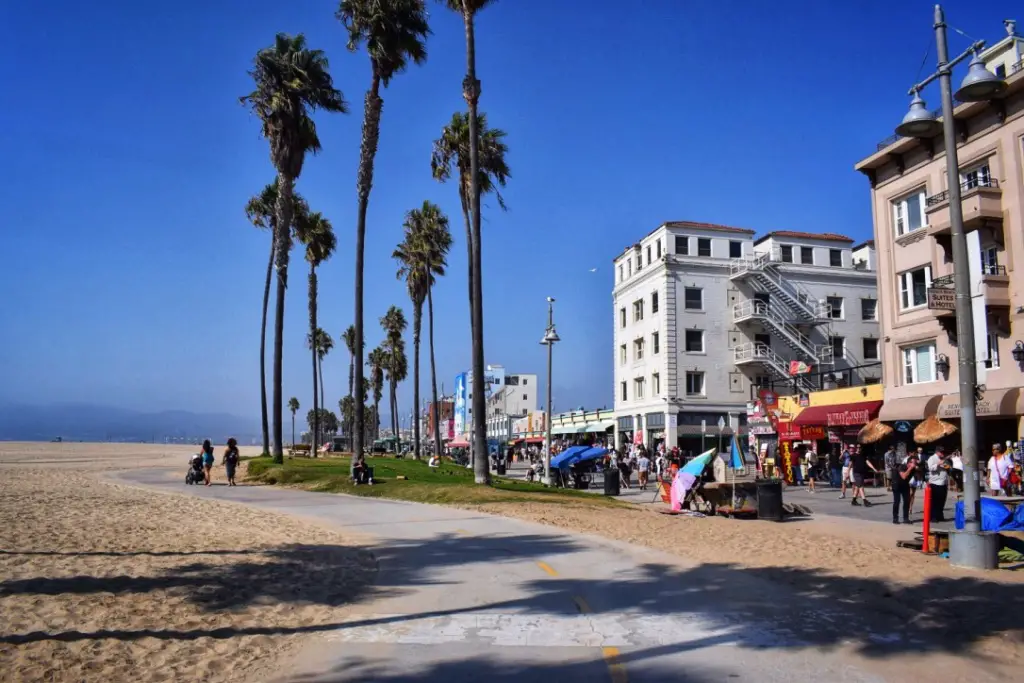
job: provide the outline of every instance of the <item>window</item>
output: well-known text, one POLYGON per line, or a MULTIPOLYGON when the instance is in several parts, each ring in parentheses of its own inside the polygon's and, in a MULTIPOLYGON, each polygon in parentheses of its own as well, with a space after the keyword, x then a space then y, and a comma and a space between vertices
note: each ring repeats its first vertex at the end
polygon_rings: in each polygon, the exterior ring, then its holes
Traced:
POLYGON ((833 351, 833 359, 845 359, 845 338, 840 336, 833 336, 829 338, 833 351))
POLYGON ((870 360, 874 361, 879 359, 878 351, 879 347, 878 346, 879 340, 872 338, 865 338, 862 340, 863 344, 863 352, 862 357, 865 361, 870 360))
POLYGON ((675 236, 675 253, 679 255, 688 255, 689 253, 688 244, 689 238, 685 236, 675 236))
POLYGON ((830 266, 835 267, 843 267, 842 250, 838 249, 830 249, 829 254, 830 266))
POLYGON ((837 297, 831 296, 826 299, 827 303, 830 307, 830 316, 832 319, 841 320, 845 319, 844 312, 844 297, 837 297))
POLYGON ((711 238, 698 238, 698 257, 711 257, 711 238))
POLYGON ((631 277, 632 273, 632 259, 627 259, 626 266, 627 264, 627 277, 631 277))
POLYGON ((637 400, 643 398, 644 394, 644 378, 636 378, 634 381, 634 396, 637 400))
POLYGON ((618 267, 618 274, 619 280, 621 283, 624 279, 624 271, 623 266, 621 263, 618 267))
POLYGON ((1000 367, 999 358, 998 336, 990 331, 987 335, 987 357, 985 360, 985 366, 989 369, 997 369, 1000 367))
POLYGON ((652 251, 650 246, 646 246, 646 257, 647 265, 650 265, 652 260, 651 255, 652 251))
POLYGON ((814 251, 812 247, 801 247, 801 264, 808 265, 814 265, 814 251))
POLYGON ((704 353, 704 334, 703 330, 685 330, 685 349, 687 352, 700 353, 704 353))
POLYGON ((662 256, 662 243, 660 239, 659 239, 657 240, 656 241, 656 258, 660 260, 662 256))
POLYGON ((754 336, 754 341, 755 345, 763 345, 767 347, 771 347, 771 338, 770 334, 764 333, 755 333, 754 336))
POLYGON ((657 372, 652 375, 652 396, 656 396, 660 394, 660 376, 657 372))
POLYGON ((639 300, 635 302, 634 301, 633 306, 634 322, 638 322, 643 320, 643 300, 639 300))
POLYGON ((961 171, 960 176, 963 190, 979 187, 992 187, 992 181, 989 167, 987 163, 974 167, 967 171, 961 171))
POLYGON ((931 382, 936 380, 935 359, 935 343, 929 343, 902 349, 904 369, 904 379, 906 384, 911 384, 931 382))
POLYGON ((638 339, 634 341, 634 359, 638 361, 643 359, 644 353, 644 344, 643 339, 638 339))
POLYGON ((780 251, 781 257, 781 261, 787 263, 793 263, 793 247, 790 245, 782 245, 780 251))
POLYGON ((875 299, 866 298, 861 300, 862 316, 862 321, 873 321, 877 320, 877 300, 875 299))
POLYGON ((657 291, 652 292, 651 299, 651 310, 652 314, 657 313, 659 309, 659 295, 657 291))
POLYGON ((772 381, 771 376, 765 375, 758 375, 753 378, 752 383, 756 388, 761 389, 770 389, 772 386, 772 381))
POLYGON ((704 373, 695 371, 693 372, 686 372, 685 380, 686 382, 686 396, 703 396, 705 392, 704 373))
POLYGON ((660 335, 657 331, 652 334, 652 353, 656 354, 660 353, 660 335))
POLYGON ((620 312, 620 327, 624 328, 626 325, 626 309, 621 307, 620 312))
POLYGON ((981 273, 984 275, 994 275, 999 274, 998 251, 997 247, 993 246, 981 249, 981 262, 982 268, 981 273))
POLYGON ((684 310, 703 310, 703 297, 701 288, 687 287, 684 290, 684 310))
POLYGON ((894 224, 897 237, 910 233, 925 226, 925 194, 923 190, 893 202, 893 208, 894 224))
POLYGON ((639 273, 643 266, 643 259, 642 254, 638 248, 636 256, 636 269, 639 273))
POLYGON ((627 383, 624 381, 620 383, 620 393, 622 402, 627 400, 627 383))
POLYGON ((620 364, 624 365, 627 361, 627 348, 625 344, 621 344, 620 347, 620 364))
POLYGON ((906 310, 927 304, 927 290, 931 283, 931 269, 929 265, 910 271, 906 271, 898 276, 900 283, 901 309, 906 310))
POLYGON ((729 252, 730 258, 742 258, 742 243, 738 241, 729 241, 729 252))
POLYGON ((528 382, 527 378, 522 378, 522 380, 521 382, 523 386, 525 386, 529 383, 528 382))

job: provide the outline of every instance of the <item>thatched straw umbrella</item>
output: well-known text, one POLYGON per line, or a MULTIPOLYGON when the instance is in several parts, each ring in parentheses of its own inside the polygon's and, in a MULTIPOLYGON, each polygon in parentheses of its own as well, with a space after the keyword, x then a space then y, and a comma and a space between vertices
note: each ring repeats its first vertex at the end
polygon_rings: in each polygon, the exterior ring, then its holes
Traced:
POLYGON ((876 418, 867 423, 859 432, 857 437, 860 444, 873 444, 879 442, 893 432, 893 428, 881 422, 876 418))
POLYGON ((940 419, 935 414, 928 417, 915 428, 914 435, 915 442, 922 444, 935 442, 956 432, 957 428, 953 425, 940 419))

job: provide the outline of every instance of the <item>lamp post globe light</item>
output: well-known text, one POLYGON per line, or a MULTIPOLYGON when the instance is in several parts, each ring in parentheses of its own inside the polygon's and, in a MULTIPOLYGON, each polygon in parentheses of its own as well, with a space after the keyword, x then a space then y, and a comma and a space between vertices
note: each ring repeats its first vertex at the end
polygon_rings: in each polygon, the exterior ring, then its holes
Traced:
POLYGON ((547 346, 547 390, 545 426, 546 434, 544 449, 544 484, 551 486, 550 472, 551 446, 552 428, 551 424, 552 408, 552 358, 554 344, 560 341, 553 322, 553 304, 556 300, 552 297, 547 297, 548 307, 548 323, 545 334, 539 344, 547 346))
MULTIPOLYGON (((952 564, 981 569, 992 568, 992 559, 985 548, 992 543, 982 535, 980 527, 980 487, 978 465, 976 407, 978 389, 967 236, 964 230, 951 75, 953 67, 972 56, 967 73, 955 95, 962 102, 986 101, 997 97, 1005 91, 1006 83, 986 69, 980 57, 985 41, 977 41, 951 61, 948 56, 947 28, 941 6, 935 5, 933 26, 936 37, 938 66, 937 71, 912 87, 909 93, 913 96, 909 110, 895 132, 904 137, 930 138, 943 133, 949 200, 951 245, 953 254, 959 379, 959 398, 961 418, 961 450, 964 472, 963 496, 965 524, 962 532, 951 534, 950 558, 952 564), (926 108, 919 92, 934 80, 940 81, 942 122, 926 108)), ((942 364, 948 368, 948 359, 942 364)))

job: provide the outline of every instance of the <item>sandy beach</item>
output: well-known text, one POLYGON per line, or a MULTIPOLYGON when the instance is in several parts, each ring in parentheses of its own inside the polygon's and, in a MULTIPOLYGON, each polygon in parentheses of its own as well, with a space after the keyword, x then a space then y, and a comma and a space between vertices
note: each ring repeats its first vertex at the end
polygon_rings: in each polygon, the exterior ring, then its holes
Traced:
POLYGON ((7 681, 236 681, 261 679, 301 640, 336 623, 377 571, 371 554, 360 549, 360 540, 309 523, 236 505, 148 491, 101 481, 104 470, 181 464, 174 473, 184 476, 185 463, 195 447, 86 444, 0 444, 0 622, 0 679, 7 681))

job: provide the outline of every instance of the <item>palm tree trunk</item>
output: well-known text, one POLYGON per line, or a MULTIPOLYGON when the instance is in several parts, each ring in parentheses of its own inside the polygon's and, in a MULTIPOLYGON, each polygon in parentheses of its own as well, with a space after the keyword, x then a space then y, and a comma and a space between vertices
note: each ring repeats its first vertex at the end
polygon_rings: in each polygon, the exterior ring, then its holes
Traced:
POLYGON ((475 60, 475 38, 473 14, 463 2, 467 52, 467 73, 463 84, 464 94, 468 107, 470 142, 470 173, 472 229, 473 298, 472 303, 472 345, 474 433, 473 440, 475 457, 474 464, 475 483, 490 484, 489 464, 487 455, 484 384, 484 357, 481 254, 481 219, 480 210, 478 104, 481 87, 476 77, 475 60))
POLYGON ((473 306, 474 294, 474 279, 473 244, 474 242, 468 200, 466 196, 467 189, 460 186, 460 198, 464 221, 466 235, 468 283, 468 301, 470 309, 471 325, 471 344, 472 342, 472 330, 475 329, 476 323, 475 310, 473 306))
POLYGON ((318 355, 319 382, 320 390, 320 403, 321 407, 325 407, 325 392, 324 387, 322 367, 323 357, 318 355))
POLYGON ((420 363, 420 341, 422 321, 422 299, 414 305, 413 332, 414 350, 414 412, 413 427, 414 449, 414 458, 418 460, 421 458, 420 446, 419 411, 420 400, 419 393, 420 363))
MULTIPOLYGON (((364 385, 363 306, 364 253, 367 209, 372 184, 374 159, 377 150, 382 102, 379 93, 380 75, 375 71, 372 79, 371 86, 365 98, 360 159, 357 184, 358 194, 358 203, 355 276, 355 344, 356 352, 355 395, 362 398, 364 385)), ((358 456, 363 450, 364 405, 359 400, 355 407, 355 429, 353 453, 358 456)))
POLYGON ((266 331, 269 300, 275 253, 275 241, 276 237, 272 234, 270 253, 268 261, 263 298, 261 326, 260 357, 260 375, 262 434, 262 445, 263 449, 262 456, 270 455, 270 439, 266 382, 265 356, 266 352, 266 331))
POLYGON ((434 442, 435 454, 440 457, 442 450, 442 443, 439 420, 440 418, 440 412, 438 400, 434 346, 433 319, 432 290, 428 277, 427 297, 428 303, 428 325, 429 347, 431 374, 432 404, 432 414, 434 429, 434 442))
POLYGON ((314 267, 310 264, 308 304, 309 312, 310 332, 313 378, 313 420, 311 436, 311 455, 316 457, 319 440, 319 403, 317 360, 317 352, 318 348, 316 331, 317 327, 317 278, 314 267))
MULTIPOLYGON (((397 438, 398 434, 396 424, 396 400, 395 396, 396 390, 396 383, 389 379, 389 401, 390 423, 392 434, 392 438, 397 438)), ((396 442, 396 453, 397 451, 397 440, 396 442)))
POLYGON ((274 352, 273 367, 273 394, 272 399, 273 421, 273 459, 275 463, 283 464, 283 414, 282 368, 283 362, 283 335, 287 272, 290 254, 291 226, 293 215, 293 179, 279 171, 278 176, 279 190, 275 209, 277 215, 275 257, 277 272, 274 352))
POLYGON ((348 379, 348 395, 353 404, 351 413, 346 421, 346 427, 350 442, 350 448, 352 447, 352 443, 354 422, 354 402, 353 393, 354 371, 354 353, 350 353, 350 363, 348 379))
POLYGON ((295 414, 293 411, 292 416, 292 444, 294 447, 295 439, 295 414))

